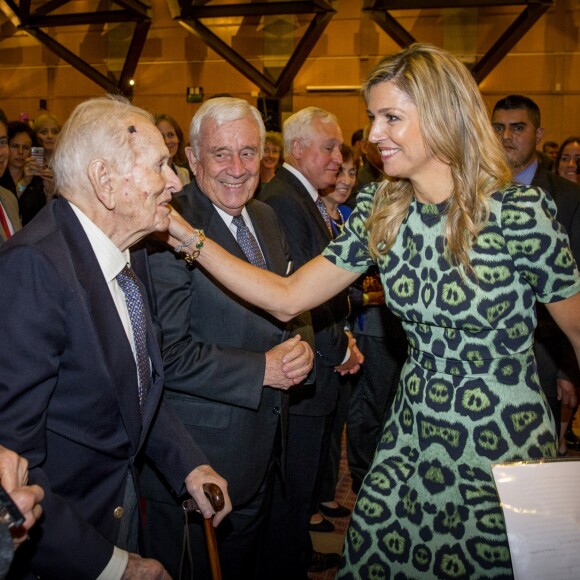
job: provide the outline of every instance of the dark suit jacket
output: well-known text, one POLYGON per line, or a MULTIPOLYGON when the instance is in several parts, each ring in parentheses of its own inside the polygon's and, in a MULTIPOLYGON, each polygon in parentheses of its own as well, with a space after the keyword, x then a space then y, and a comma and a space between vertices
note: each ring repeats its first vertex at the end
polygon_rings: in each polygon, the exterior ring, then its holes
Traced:
MULTIPOLYGON (((329 414, 334 408, 336 402, 338 383, 332 380, 335 376, 334 367, 341 364, 347 352, 348 340, 344 330, 348 309, 347 291, 344 291, 311 311, 313 327, 315 332, 316 356, 316 391, 293 390, 291 394, 291 413, 316 416, 329 414)), ((285 233, 297 269, 321 253, 331 240, 331 235, 320 213, 310 195, 299 179, 282 166, 272 180, 265 184, 258 197, 274 209, 285 233)))
MULTIPOLYGON (((166 475, 176 490, 183 491, 185 477, 198 465, 208 461, 173 414, 160 400, 163 381, 161 357, 150 321, 148 319, 148 350, 152 366, 152 385, 141 414, 138 404, 136 367, 132 351, 105 280, 90 243, 70 205, 62 198, 45 207, 34 221, 2 246, 0 253, 0 316, 3 338, 0 354, 0 443, 24 455, 29 461, 31 482, 38 483, 45 489, 44 518, 31 532, 31 539, 16 555, 28 561, 33 572, 43 578, 96 578, 110 559, 122 521, 114 516, 117 505, 122 507, 129 470, 133 472, 138 489, 137 464, 145 452, 166 475)), ((137 254, 133 262, 136 272, 146 261, 137 254)))
MULTIPOLYGON (((559 370, 566 376, 576 383, 580 380, 577 364, 573 351, 566 338, 554 322, 543 305, 538 304, 538 324, 535 334, 535 352, 538 365, 539 378, 546 395, 554 397, 557 393, 557 387, 556 382, 559 370)), ((531 185, 542 188, 552 196, 557 206, 557 218, 567 231, 570 241, 570 246, 576 262, 580 265, 580 186, 569 181, 547 170, 541 163, 537 169, 531 185)))
MULTIPOLYGON (((310 321, 308 316, 289 324, 281 323, 266 313, 244 302, 217 283, 200 266, 188 267, 185 261, 166 246, 151 246, 149 259, 157 300, 158 318, 162 328, 167 400, 208 457, 213 467, 228 480, 228 487, 234 506, 249 501, 260 488, 271 460, 279 426, 283 434, 286 430, 288 396, 285 391, 263 387, 266 362, 265 352, 297 332, 307 341, 312 329, 296 328, 310 321)), ((209 237, 237 257, 247 260, 236 240, 209 199, 199 188, 195 180, 174 196, 173 204, 187 221, 204 230, 209 237)), ((283 276, 288 273, 291 260, 283 232, 271 208, 259 201, 250 201, 246 206, 269 270, 283 276)), ((161 501, 169 501, 170 497, 150 484, 147 477, 145 492, 147 497, 161 501)))

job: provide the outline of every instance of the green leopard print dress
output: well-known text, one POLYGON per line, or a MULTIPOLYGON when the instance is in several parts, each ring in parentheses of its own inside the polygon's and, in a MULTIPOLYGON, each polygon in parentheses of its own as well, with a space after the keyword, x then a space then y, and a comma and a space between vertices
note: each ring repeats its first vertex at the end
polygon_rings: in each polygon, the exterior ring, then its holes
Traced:
MULTIPOLYGON (((371 468, 360 491, 347 536, 338 578, 360 579, 461 578, 512 578, 511 562, 503 518, 489 467, 494 463, 556 455, 556 438, 551 414, 539 384, 531 345, 536 321, 534 301, 555 302, 580 292, 580 279, 565 235, 555 219, 555 204, 538 189, 513 185, 491 197, 491 216, 469 257, 479 280, 464 280, 444 256, 445 204, 427 205, 413 201, 392 249, 377 261, 389 308, 401 318, 410 345, 398 390, 371 468)), ((371 265, 365 223, 377 184, 372 184, 359 194, 356 207, 344 232, 325 251, 323 256, 344 269, 362 273, 371 265)))

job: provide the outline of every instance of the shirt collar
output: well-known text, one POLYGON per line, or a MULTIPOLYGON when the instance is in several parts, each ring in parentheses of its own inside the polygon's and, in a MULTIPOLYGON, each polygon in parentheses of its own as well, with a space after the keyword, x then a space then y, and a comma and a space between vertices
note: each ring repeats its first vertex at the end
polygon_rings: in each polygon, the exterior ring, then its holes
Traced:
MULTIPOLYGON (((228 228, 231 228, 232 222, 235 216, 230 215, 220 208, 213 204, 215 209, 222 219, 228 228)), ((245 221, 246 225, 251 224, 251 220, 245 205, 242 210, 241 214, 245 221)))
POLYGON ((73 203, 69 201, 71 207, 75 213, 84 231, 88 238, 107 283, 115 279, 118 273, 124 268, 126 264, 130 264, 130 253, 128 249, 122 252, 100 228, 93 222, 73 203))
POLYGON ((312 198, 315 203, 319 196, 317 189, 306 179, 306 178, 300 171, 291 165, 284 161, 283 167, 285 168, 295 176, 297 177, 307 190, 309 194, 312 198))
POLYGON ((533 179, 539 164, 536 158, 531 164, 522 171, 514 176, 514 181, 521 184, 526 185, 530 185, 533 179))

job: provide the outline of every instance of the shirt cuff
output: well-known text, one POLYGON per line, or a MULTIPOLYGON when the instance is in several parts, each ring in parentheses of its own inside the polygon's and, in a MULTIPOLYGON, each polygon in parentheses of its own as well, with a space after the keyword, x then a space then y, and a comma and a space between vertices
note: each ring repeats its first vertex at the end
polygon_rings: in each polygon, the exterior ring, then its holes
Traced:
POLYGON ((98 577, 97 580, 121 580, 128 563, 129 553, 115 546, 110 560, 105 568, 98 577))

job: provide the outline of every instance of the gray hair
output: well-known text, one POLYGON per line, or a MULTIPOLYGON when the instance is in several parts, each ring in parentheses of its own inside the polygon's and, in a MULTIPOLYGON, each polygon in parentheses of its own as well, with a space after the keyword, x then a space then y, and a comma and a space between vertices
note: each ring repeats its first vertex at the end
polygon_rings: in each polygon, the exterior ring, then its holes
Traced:
POLYGON ((87 172, 88 167, 92 161, 99 158, 110 163, 121 172, 129 171, 135 161, 135 153, 131 144, 129 127, 134 116, 140 116, 153 124, 153 116, 132 104, 124 97, 112 95, 88 100, 78 105, 64 124, 56 146, 52 161, 52 166, 59 193, 65 197, 72 194, 77 190, 83 191, 91 187, 87 172))
POLYGON ((311 127, 313 120, 318 119, 324 123, 334 123, 339 126, 337 117, 333 114, 323 109, 311 106, 300 110, 289 117, 284 123, 283 127, 284 147, 286 154, 291 153, 293 141, 298 140, 309 142, 311 135, 311 127))
POLYGON ((190 145, 196 158, 200 159, 201 137, 202 127, 206 121, 213 121, 218 128, 225 123, 245 119, 249 117, 255 121, 258 127, 260 142, 260 158, 262 158, 266 131, 262 117, 259 111, 245 100, 231 97, 216 97, 208 100, 202 104, 192 119, 190 126, 189 133, 190 145))

